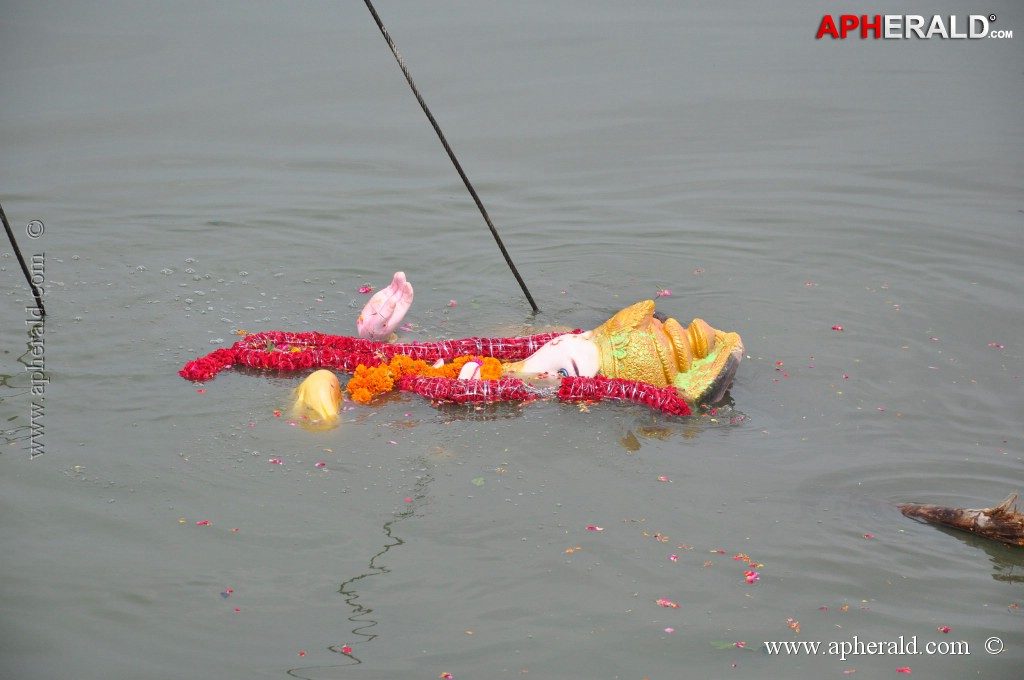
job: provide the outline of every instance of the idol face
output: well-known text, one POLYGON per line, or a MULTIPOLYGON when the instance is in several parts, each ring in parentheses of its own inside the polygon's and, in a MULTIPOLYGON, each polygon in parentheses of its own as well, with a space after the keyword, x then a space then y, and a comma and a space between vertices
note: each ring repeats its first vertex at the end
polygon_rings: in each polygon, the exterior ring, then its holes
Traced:
POLYGON ((591 339, 592 331, 581 334, 567 334, 554 338, 540 348, 518 366, 518 372, 530 374, 546 374, 552 377, 594 377, 599 373, 600 361, 598 348, 591 339))

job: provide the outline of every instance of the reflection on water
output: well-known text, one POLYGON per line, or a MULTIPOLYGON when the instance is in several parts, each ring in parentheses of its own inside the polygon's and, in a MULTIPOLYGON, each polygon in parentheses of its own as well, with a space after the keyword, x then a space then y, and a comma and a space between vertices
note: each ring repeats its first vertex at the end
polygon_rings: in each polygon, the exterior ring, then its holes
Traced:
POLYGON ((947 527, 935 526, 938 531, 956 538, 965 544, 984 552, 989 558, 992 568, 992 578, 997 581, 1012 583, 1024 583, 1024 548, 1004 544, 994 540, 984 538, 962 531, 947 527))
POLYGON ((710 430, 717 430, 749 424, 749 417, 735 408, 735 403, 728 391, 725 396, 715 404, 702 406, 697 413, 687 417, 671 418, 653 412, 640 417, 637 422, 628 429, 619 442, 628 452, 640 451, 642 440, 668 442, 674 437, 685 439, 695 439, 710 430))
MULTIPOLYGON (((347 657, 352 662, 333 665, 322 665, 288 669, 288 675, 305 680, 318 680, 324 677, 319 671, 361 664, 363 663, 358 654, 359 646, 368 644, 378 636, 372 629, 380 623, 370 616, 374 611, 373 607, 362 603, 356 585, 367 578, 388 574, 390 570, 384 561, 384 557, 393 549, 404 544, 403 540, 395 534, 395 526, 403 520, 416 515, 418 507, 424 503, 433 477, 429 472, 424 472, 417 480, 402 510, 394 514, 383 526, 382 531, 387 540, 380 550, 370 557, 366 571, 343 581, 337 589, 353 612, 347 619, 356 626, 350 630, 353 636, 351 644, 330 645, 328 651, 347 657), (315 676, 309 673, 316 671, 315 676)), ((427 468, 427 462, 422 459, 423 468, 427 468)))

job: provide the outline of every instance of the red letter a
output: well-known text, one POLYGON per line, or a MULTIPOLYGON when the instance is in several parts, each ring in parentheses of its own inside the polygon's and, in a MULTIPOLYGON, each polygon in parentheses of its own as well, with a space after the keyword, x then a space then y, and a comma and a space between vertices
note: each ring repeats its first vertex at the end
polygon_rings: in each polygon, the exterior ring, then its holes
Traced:
POLYGON ((823 18, 816 36, 816 39, 821 39, 823 35, 827 33, 834 39, 838 39, 838 31, 831 15, 825 15, 823 18))

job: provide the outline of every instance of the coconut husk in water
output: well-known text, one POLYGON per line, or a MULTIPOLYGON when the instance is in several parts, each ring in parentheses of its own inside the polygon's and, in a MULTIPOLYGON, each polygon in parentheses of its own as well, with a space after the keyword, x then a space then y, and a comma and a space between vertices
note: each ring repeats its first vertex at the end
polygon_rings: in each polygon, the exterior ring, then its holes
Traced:
POLYGON ((940 525, 957 529, 1015 546, 1024 546, 1024 515, 1016 508, 1017 494, 1011 494, 996 507, 977 509, 958 508, 928 504, 905 503, 897 506, 905 516, 940 525))

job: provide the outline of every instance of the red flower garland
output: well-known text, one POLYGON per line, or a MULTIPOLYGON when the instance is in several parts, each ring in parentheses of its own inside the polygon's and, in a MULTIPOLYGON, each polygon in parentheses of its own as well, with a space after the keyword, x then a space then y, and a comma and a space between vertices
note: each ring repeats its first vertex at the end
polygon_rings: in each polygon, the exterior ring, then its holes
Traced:
POLYGON ((441 377, 431 378, 420 376, 403 376, 399 382, 399 388, 404 391, 411 391, 433 400, 456 403, 508 401, 526 401, 531 400, 537 396, 521 379, 506 377, 496 380, 461 380, 441 377))
POLYGON ((606 399, 624 400, 646 405, 672 415, 685 416, 692 415, 689 406, 671 386, 659 388, 649 383, 638 381, 615 378, 608 378, 600 375, 592 378, 580 377, 567 377, 562 379, 558 394, 559 398, 564 401, 598 401, 606 399))
POLYGON ((209 380, 222 370, 238 364, 254 368, 292 371, 316 368, 332 368, 352 373, 357 365, 376 366, 400 354, 434 363, 440 358, 448 362, 458 356, 471 355, 490 356, 506 361, 517 361, 528 357, 550 340, 563 334, 551 333, 509 338, 472 338, 422 343, 399 343, 391 344, 344 336, 327 335, 315 332, 289 333, 278 331, 269 331, 247 336, 229 348, 222 348, 188 363, 179 373, 184 379, 201 382, 209 380))
MULTIPOLYGON (((283 371, 330 368, 351 372, 360 364, 374 366, 387 362, 396 354, 432 362, 443 359, 447 362, 462 355, 490 356, 506 361, 523 360, 560 333, 549 333, 513 338, 470 338, 422 343, 382 343, 353 337, 328 335, 315 332, 297 333, 268 331, 247 336, 229 348, 222 348, 188 363, 179 373, 184 379, 202 382, 212 379, 218 372, 234 365, 283 371)), ((557 394, 562 401, 598 401, 606 399, 624 400, 646 405, 672 415, 684 416, 692 414, 689 406, 672 387, 659 388, 649 383, 598 376, 593 378, 579 377, 563 378, 557 394)), ((398 384, 401 390, 416 392, 433 400, 459 403, 533 399, 538 394, 520 379, 507 377, 497 380, 465 380, 404 376, 398 384)))

